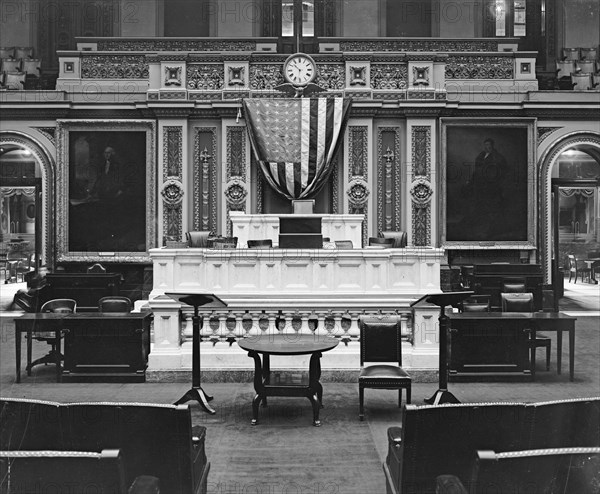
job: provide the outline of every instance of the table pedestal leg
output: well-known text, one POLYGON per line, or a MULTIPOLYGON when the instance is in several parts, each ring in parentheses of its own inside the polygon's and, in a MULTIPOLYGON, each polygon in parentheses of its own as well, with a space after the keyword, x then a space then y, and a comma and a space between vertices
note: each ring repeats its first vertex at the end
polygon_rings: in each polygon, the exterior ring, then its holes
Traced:
POLYGON ((323 407, 322 400, 323 389, 319 380, 321 375, 320 359, 322 355, 321 352, 316 352, 311 355, 309 367, 309 389, 308 398, 311 402, 313 410, 313 425, 317 427, 321 426, 321 422, 319 419, 319 410, 323 407))
MULTIPOLYGON (((257 425, 258 421, 259 406, 262 401, 266 407, 266 396, 263 381, 264 372, 260 356, 257 352, 249 352, 248 355, 254 359, 255 366, 254 381, 254 387, 256 394, 253 400, 252 405, 253 417, 251 421, 251 425, 257 425)), ((268 358, 264 363, 268 364, 268 358)))
POLYGON ((185 393, 181 398, 174 403, 176 405, 182 404, 191 401, 197 401, 204 410, 211 415, 217 412, 209 406, 208 402, 214 398, 206 394, 201 387, 197 388, 192 388, 185 393))
POLYGON ((425 403, 435 405, 447 403, 461 403, 452 393, 447 390, 448 376, 448 364, 447 360, 448 352, 449 340, 448 336, 450 323, 449 317, 445 315, 445 311, 444 307, 441 307, 441 314, 439 318, 439 333, 440 337, 439 352, 439 389, 428 399, 423 400, 425 403))

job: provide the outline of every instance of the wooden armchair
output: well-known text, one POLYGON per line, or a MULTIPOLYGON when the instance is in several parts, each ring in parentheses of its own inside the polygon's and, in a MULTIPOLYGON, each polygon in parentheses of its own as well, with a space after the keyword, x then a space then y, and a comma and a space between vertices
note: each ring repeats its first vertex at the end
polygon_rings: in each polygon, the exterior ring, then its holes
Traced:
POLYGON ((588 267, 583 263, 576 258, 574 254, 570 254, 566 257, 568 258, 569 280, 570 283, 572 278, 574 274, 574 283, 576 283, 578 276, 581 276, 581 281, 584 282, 584 275, 588 277, 588 281, 591 276, 591 268, 588 267))
POLYGON ((380 234, 384 238, 389 238, 394 239, 394 243, 393 243, 392 247, 397 248, 403 248, 407 246, 407 232, 403 231, 385 231, 380 234))

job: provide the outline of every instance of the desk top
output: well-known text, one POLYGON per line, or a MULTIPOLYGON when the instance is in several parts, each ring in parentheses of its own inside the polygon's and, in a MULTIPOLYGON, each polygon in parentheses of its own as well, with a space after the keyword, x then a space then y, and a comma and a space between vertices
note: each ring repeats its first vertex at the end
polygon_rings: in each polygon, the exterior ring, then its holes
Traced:
POLYGON ((249 337, 242 339, 237 342, 240 347, 245 350, 260 353, 272 355, 300 355, 328 351, 334 348, 339 344, 339 340, 327 336, 309 335, 278 335, 261 335, 254 337, 249 337))
POLYGON ((77 319, 92 320, 121 318, 124 319, 142 319, 153 316, 151 312, 111 313, 92 312, 72 313, 58 313, 47 312, 43 313, 24 313, 23 315, 14 318, 15 322, 23 321, 24 322, 37 321, 35 322, 62 320, 67 319, 77 319))
POLYGON ((466 312, 464 313, 448 313, 448 316, 452 319, 475 320, 479 319, 483 320, 496 319, 515 320, 520 319, 549 321, 558 320, 575 320, 578 318, 559 312, 466 312))

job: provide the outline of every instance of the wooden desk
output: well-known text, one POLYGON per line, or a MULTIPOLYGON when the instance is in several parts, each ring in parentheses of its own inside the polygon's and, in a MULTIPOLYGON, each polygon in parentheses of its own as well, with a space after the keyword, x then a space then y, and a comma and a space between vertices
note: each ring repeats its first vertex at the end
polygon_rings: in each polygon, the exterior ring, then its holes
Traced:
POLYGON ((150 348, 150 325, 152 313, 98 313, 77 313, 69 315, 63 321, 63 327, 68 331, 65 335, 63 381, 90 381, 105 382, 109 381, 128 382, 144 382, 150 348))
POLYGON ((22 333, 27 333, 27 375, 31 376, 31 369, 28 367, 31 362, 32 350, 32 336, 36 333, 41 333, 54 332, 57 340, 56 363, 56 378, 57 382, 61 382, 61 332, 63 328, 63 319, 69 315, 62 313, 26 313, 21 316, 14 319, 15 323, 15 339, 16 361, 16 382, 21 383, 21 347, 22 333))
POLYGON ((57 358, 57 382, 64 380, 81 380, 140 382, 145 381, 145 371, 150 350, 150 322, 153 314, 147 313, 79 313, 71 314, 49 313, 27 313, 15 319, 16 371, 16 382, 20 384, 21 364, 21 334, 25 332, 28 336, 27 361, 31 362, 31 335, 36 333, 53 331, 58 339, 58 355, 60 356, 61 332, 65 331, 64 358, 64 369, 61 365, 60 357, 57 358))
POLYGON ((320 426, 319 411, 322 406, 322 398, 323 388, 319 381, 321 373, 320 360, 323 352, 328 351, 336 347, 340 341, 333 338, 313 335, 278 335, 262 335, 252 338, 245 338, 238 341, 238 345, 243 349, 248 351, 250 357, 254 358, 255 364, 254 386, 257 393, 252 403, 253 411, 252 425, 256 425, 258 421, 258 410, 261 401, 265 407, 267 396, 305 397, 310 400, 313 410, 313 426, 320 426), (270 379, 270 355, 311 355, 309 367, 309 385, 288 384, 284 385, 272 385, 270 379), (260 353, 263 357, 261 363, 260 353))
POLYGON ((535 341, 537 331, 557 331, 557 373, 561 375, 562 355, 562 331, 569 331, 569 360, 570 380, 574 381, 575 323, 577 318, 556 312, 536 312, 532 313, 510 312, 473 312, 471 313, 449 314, 451 329, 451 355, 449 368, 450 376, 486 374, 506 375, 515 372, 535 379, 536 356, 534 346, 530 350, 530 358, 526 359, 530 341, 535 341))

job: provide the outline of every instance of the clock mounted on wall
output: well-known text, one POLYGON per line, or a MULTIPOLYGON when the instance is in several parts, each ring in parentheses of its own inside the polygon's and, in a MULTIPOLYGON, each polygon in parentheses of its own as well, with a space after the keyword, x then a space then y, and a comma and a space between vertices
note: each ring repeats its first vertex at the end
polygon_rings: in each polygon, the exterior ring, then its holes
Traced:
POLYGON ((283 75, 286 81, 294 86, 305 86, 313 81, 317 75, 317 67, 315 61, 308 55, 301 53, 297 53, 288 57, 284 63, 283 70, 283 75))

